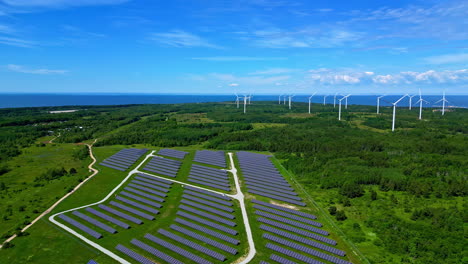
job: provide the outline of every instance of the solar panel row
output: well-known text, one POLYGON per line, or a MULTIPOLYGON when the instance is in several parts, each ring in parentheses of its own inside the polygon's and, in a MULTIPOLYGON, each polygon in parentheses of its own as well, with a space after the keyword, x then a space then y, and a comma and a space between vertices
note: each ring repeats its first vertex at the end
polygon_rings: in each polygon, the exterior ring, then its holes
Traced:
POLYGON ((192 241, 184 238, 175 234, 164 229, 160 229, 159 228, 158 233, 177 242, 194 249, 198 251, 214 258, 221 261, 227 260, 225 256, 219 253, 192 241))
POLYGON ((228 175, 224 174, 219 174, 212 172, 208 172, 202 171, 192 168, 190 172, 191 175, 204 177, 211 178, 221 181, 228 181, 229 179, 228 175))
POLYGON ((152 180, 138 176, 137 176, 133 179, 143 182, 148 183, 150 184, 159 186, 165 188, 171 188, 171 186, 161 182, 152 180))
POLYGON ((273 233, 287 238, 307 245, 329 252, 340 256, 345 256, 345 252, 344 252, 340 250, 317 242, 303 237, 292 234, 276 228, 269 226, 265 225, 261 225, 260 228, 261 229, 265 231, 273 233))
POLYGON ((301 263, 316 264, 324 264, 324 263, 298 253, 284 248, 276 245, 274 244, 269 243, 265 246, 268 248, 276 252, 278 252, 286 255, 293 258, 297 259, 301 261, 301 263))
POLYGON ((224 244, 218 242, 205 236, 199 234, 179 226, 173 224, 169 227, 172 229, 179 232, 196 239, 201 241, 205 243, 220 249, 224 251, 234 255, 238 253, 239 252, 235 249, 231 247, 224 244))
POLYGON ((117 232, 117 230, 97 220, 82 213, 78 211, 73 211, 73 213, 72 214, 94 225, 112 234, 118 233, 117 232))
POLYGON ((126 170, 134 164, 141 156, 147 152, 147 149, 140 149, 142 150, 134 149, 125 149, 120 151, 108 158, 102 161, 100 164, 101 165, 121 171, 125 171, 126 170))
POLYGON ((212 202, 204 200, 188 194, 184 194, 182 197, 190 200, 204 204, 215 208, 220 209, 224 211, 231 212, 231 213, 234 212, 234 209, 212 202))
POLYGON ((229 228, 211 221, 196 216, 185 212, 183 211, 178 211, 176 214, 178 215, 205 225, 232 235, 237 235, 238 233, 236 230, 229 228))
POLYGON ((131 250, 120 244, 119 243, 116 247, 116 249, 126 255, 142 264, 154 264, 154 262, 153 262, 139 254, 131 250))
POLYGON ((311 226, 305 224, 290 220, 289 219, 278 216, 260 211, 255 211, 255 214, 261 216, 277 221, 290 225, 314 232, 319 234, 328 236, 329 234, 328 232, 311 226))
POLYGON ((165 200, 162 198, 152 195, 150 195, 144 192, 139 191, 130 187, 125 187, 124 190, 131 192, 135 194, 137 194, 149 199, 160 202, 164 202, 165 200))
POLYGON ((136 189, 140 190, 156 195, 163 197, 167 197, 167 194, 163 192, 158 191, 142 186, 135 184, 131 183, 127 185, 129 186, 136 189))
POLYGON ((194 196, 217 203, 228 206, 232 207, 233 205, 232 203, 224 200, 220 199, 207 195, 206 195, 192 191, 186 189, 185 188, 184 193, 189 194, 193 196, 194 196))
POLYGON ((184 264, 184 263, 178 260, 173 257, 162 252, 136 239, 132 239, 130 243, 142 249, 159 258, 171 264, 184 264))
POLYGON ((228 187, 224 187, 217 184, 208 183, 204 181, 198 180, 192 178, 188 178, 187 181, 200 184, 201 185, 216 188, 221 190, 230 191, 232 190, 228 187))
MULTIPOLYGON (((198 203, 183 199, 181 201, 182 205, 183 204, 191 206, 208 212, 224 217, 230 219, 235 219, 235 216, 231 214, 209 207, 203 205, 198 203)), ((219 219, 218 221, 222 222, 227 221, 224 219, 219 219)), ((215 217, 217 216, 212 216, 215 217)))
POLYGON ((147 166, 143 168, 144 170, 156 173, 157 174, 159 174, 170 177, 176 177, 176 174, 172 173, 163 172, 163 171, 155 169, 153 169, 151 168, 147 166))
POLYGON ((247 180, 245 181, 248 188, 262 188, 266 190, 273 191, 289 195, 297 196, 297 194, 295 192, 278 188, 278 186, 268 186, 264 184, 257 183, 253 183, 247 180))
POLYGON ((146 234, 144 237, 149 240, 176 253, 185 257, 199 264, 210 264, 213 263, 196 255, 184 249, 173 244, 163 240, 150 234, 146 234))
POLYGON ((275 254, 272 254, 270 257, 270 259, 281 264, 297 264, 296 262, 289 260, 275 254))
POLYGON ((169 189, 164 188, 153 184, 142 181, 135 179, 130 182, 132 183, 147 187, 152 189, 162 191, 160 192, 165 192, 165 193, 169 192, 169 189))
POLYGON ((101 209, 118 216, 122 218, 137 224, 144 224, 142 223, 144 222, 139 219, 114 209, 104 205, 100 204, 97 206, 101 209))
POLYGON ((118 208, 126 211, 144 218, 149 220, 153 220, 155 219, 154 217, 150 215, 135 209, 124 205, 113 201, 111 201, 110 204, 111 205, 118 208))
POLYGON ((85 209, 85 210, 107 221, 112 223, 125 229, 129 229, 130 227, 131 226, 123 222, 105 214, 92 208, 89 207, 85 209))
POLYGON ((289 195, 285 194, 275 191, 263 188, 262 187, 260 188, 252 186, 248 186, 249 190, 252 190, 269 194, 274 195, 288 199, 297 201, 301 201, 302 199, 295 194, 296 195, 289 195))
POLYGON ((338 264, 352 264, 349 262, 341 259, 321 252, 310 248, 291 241, 269 234, 265 233, 264 235, 263 233, 263 238, 267 239, 274 242, 287 246, 300 251, 307 254, 318 257, 325 260, 338 264))
POLYGON ((159 211, 155 209, 141 204, 125 198, 120 196, 116 196, 116 200, 118 200, 127 204, 138 208, 154 214, 158 214, 159 212, 159 211))
POLYGON ((93 260, 89 260, 87 264, 99 264, 97 262, 93 260))
POLYGON ((257 220, 262 223, 268 224, 275 227, 279 228, 310 238, 312 238, 319 241, 333 245, 334 245, 338 244, 334 240, 324 237, 321 236, 314 233, 309 232, 302 229, 297 228, 287 225, 274 221, 261 217, 260 216, 257 220))
POLYGON ((67 216, 63 214, 60 214, 59 217, 60 218, 69 224, 79 229, 93 237, 97 239, 99 239, 103 237, 100 233, 86 226, 67 216))
POLYGON ((200 231, 205 234, 207 234, 220 239, 222 240, 230 243, 236 245, 240 244, 240 241, 238 240, 223 234, 217 232, 194 223, 189 221, 187 221, 181 218, 177 218, 176 217, 175 222, 182 224, 193 229, 200 231))
POLYGON ((271 198, 282 201, 301 206, 306 206, 306 204, 302 202, 290 199, 275 195, 267 193, 260 191, 249 190, 249 192, 253 194, 257 194, 262 196, 271 198))
POLYGON ((216 178, 214 178, 207 176, 201 176, 190 174, 189 173, 189 178, 196 179, 194 180, 199 180, 214 184, 217 184, 221 186, 228 187, 230 186, 229 181, 225 180, 220 180, 216 178))
POLYGON ((257 209, 274 214, 282 216, 287 217, 294 220, 312 225, 319 227, 322 227, 322 224, 315 221, 311 220, 283 211, 275 210, 269 207, 264 206, 255 204, 254 203, 253 208, 257 209))
POLYGON ((256 179, 244 177, 244 181, 247 183, 254 184, 258 184, 263 185, 270 188, 275 188, 288 191, 293 191, 293 189, 287 185, 278 185, 274 183, 271 183, 261 179, 256 179))
POLYGON ((172 185, 173 183, 173 182, 163 179, 152 176, 142 173, 137 173, 138 176, 154 181, 156 181, 164 183, 168 185, 172 185))
POLYGON ((254 199, 253 198, 252 202, 257 204, 269 207, 275 209, 279 210, 293 214, 301 216, 312 219, 317 219, 317 217, 311 214, 306 213, 296 210, 292 209, 277 205, 272 204, 254 199))
POLYGON ((196 152, 194 160, 196 162, 212 165, 222 167, 226 167, 225 153, 222 151, 216 151, 202 150, 196 152))
POLYGON ((126 169, 111 165, 107 163, 100 163, 100 165, 105 166, 110 168, 119 170, 120 171, 125 171, 126 169))
POLYGON ((182 159, 189 153, 187 152, 177 150, 169 149, 162 149, 157 153, 160 155, 182 159))
POLYGON ((208 195, 221 199, 228 201, 232 200, 231 199, 231 198, 222 194, 214 193, 210 191, 203 190, 198 188, 188 186, 184 186, 185 189, 197 192, 208 195))
POLYGON ((119 193, 120 194, 138 201, 152 206, 157 208, 161 208, 162 206, 161 204, 145 199, 127 192, 123 191, 119 193))

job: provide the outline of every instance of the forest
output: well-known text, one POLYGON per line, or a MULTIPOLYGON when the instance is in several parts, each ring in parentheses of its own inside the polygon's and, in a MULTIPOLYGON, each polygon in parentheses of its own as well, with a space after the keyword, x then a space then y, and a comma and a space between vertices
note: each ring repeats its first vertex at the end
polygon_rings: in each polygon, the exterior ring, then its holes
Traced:
MULTIPOLYGON (((0 195, 2 191, 2 175, 12 169, 7 166, 7 160, 19 155, 24 148, 33 144, 37 138, 47 135, 57 136, 56 143, 76 143, 98 138, 96 146, 144 144, 150 147, 200 146, 211 149, 265 151, 273 153, 283 166, 289 170, 308 192, 337 222, 344 232, 364 253, 372 263, 462 263, 467 260, 466 241, 468 215, 466 210, 468 159, 468 109, 454 109, 443 116, 429 107, 423 111, 424 120, 417 120, 417 110, 398 109, 397 130, 393 133, 389 130, 391 122, 390 108, 383 108, 381 115, 375 115, 375 107, 352 105, 344 113, 344 121, 338 121, 336 109, 331 106, 313 105, 313 115, 306 114, 307 104, 296 103, 292 110, 270 102, 252 102, 246 115, 232 103, 181 104, 175 105, 141 105, 86 107, 73 107, 80 110, 74 113, 52 114, 47 113, 58 108, 0 109, 0 195)), ((38 176, 37 182, 51 181, 75 173, 60 167, 38 176)), ((78 149, 74 156, 87 155, 78 149)))

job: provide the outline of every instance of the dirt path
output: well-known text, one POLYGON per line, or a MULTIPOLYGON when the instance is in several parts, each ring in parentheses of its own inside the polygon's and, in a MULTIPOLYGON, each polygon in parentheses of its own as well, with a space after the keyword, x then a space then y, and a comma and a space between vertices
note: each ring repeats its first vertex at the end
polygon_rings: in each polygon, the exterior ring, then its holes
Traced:
MULTIPOLYGON (((93 168, 93 166, 96 162, 96 160, 93 154, 92 149, 92 147, 97 140, 96 138, 92 144, 85 144, 88 148, 90 157, 91 157, 93 161, 88 165, 89 170, 93 173, 76 186, 73 189, 73 190, 65 195, 45 211, 37 217, 28 225, 24 227, 20 232, 24 232, 43 217, 49 213, 59 204, 65 199, 71 195, 77 190, 85 183, 99 172, 98 170, 93 168)), ((15 234, 4 241, 2 245, 0 245, 1 249, 5 243, 10 242, 18 236, 15 234)))

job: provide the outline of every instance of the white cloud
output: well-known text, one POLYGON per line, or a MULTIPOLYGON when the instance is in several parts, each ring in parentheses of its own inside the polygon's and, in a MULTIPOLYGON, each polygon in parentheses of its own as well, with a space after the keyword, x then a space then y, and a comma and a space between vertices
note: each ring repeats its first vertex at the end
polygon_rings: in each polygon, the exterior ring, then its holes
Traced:
POLYGON ((458 54, 449 54, 437 56, 434 56, 425 58, 425 62, 432 64, 449 64, 464 63, 468 63, 468 53, 460 53, 458 54))
POLYGON ((180 30, 173 30, 173 31, 161 33, 153 33, 150 35, 150 39, 161 44, 174 47, 198 47, 213 48, 220 49, 221 47, 217 45, 213 44, 199 36, 180 30))
POLYGON ((11 26, 0 24, 0 33, 6 34, 10 34, 15 32, 15 31, 11 26))
POLYGON ((191 59, 195 60, 214 61, 260 61, 279 60, 284 60, 287 58, 283 57, 259 57, 241 56, 215 56, 211 57, 194 57, 191 59))
POLYGON ((129 1, 127 0, 0 0, 4 4, 17 7, 56 7, 79 6, 102 5, 110 5, 121 4, 129 1))
POLYGON ((37 43, 31 41, 15 38, 8 37, 4 37, 0 36, 0 44, 19 47, 29 48, 33 47, 37 45, 37 43))
POLYGON ((45 75, 60 74, 65 74, 69 72, 66 70, 61 70, 41 69, 30 69, 21 65, 9 64, 8 66, 7 64, 7 69, 14 72, 24 73, 31 74, 45 75))
POLYGON ((232 83, 228 85, 231 87, 236 87, 240 85, 236 83, 232 83))

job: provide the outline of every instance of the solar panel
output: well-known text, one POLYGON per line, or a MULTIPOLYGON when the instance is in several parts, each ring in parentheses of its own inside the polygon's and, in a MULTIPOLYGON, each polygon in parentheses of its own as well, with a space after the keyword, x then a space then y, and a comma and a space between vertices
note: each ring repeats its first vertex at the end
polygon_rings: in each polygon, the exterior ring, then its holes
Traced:
POLYGON ((178 215, 197 222, 208 226, 213 228, 227 233, 233 235, 237 235, 238 233, 237 231, 230 228, 228 228, 222 225, 220 225, 211 221, 192 215, 182 211, 178 211, 176 214, 178 215))
POLYGON ((211 173, 202 172, 191 170, 190 173, 190 175, 198 176, 202 177, 211 178, 222 181, 229 181, 229 177, 226 175, 222 175, 214 174, 210 172, 211 173))
POLYGON ((231 212, 231 213, 234 212, 234 208, 233 210, 232 208, 217 204, 217 203, 207 201, 203 199, 198 198, 188 194, 184 194, 182 197, 190 200, 204 204, 215 208, 220 209, 224 211, 231 212))
POLYGON ((137 261, 142 264, 153 264, 155 263, 137 253, 131 250, 120 244, 119 243, 116 247, 116 249, 129 257, 137 261))
POLYGON ((303 200, 300 197, 292 195, 289 195, 285 194, 270 190, 262 188, 252 187, 254 186, 248 186, 249 191, 250 190, 253 190, 263 192, 268 194, 272 194, 278 196, 293 200, 299 201, 303 200))
POLYGON ((167 185, 167 184, 161 182, 155 181, 145 178, 138 176, 137 176, 133 179, 143 182, 148 183, 154 185, 160 186, 160 187, 168 189, 169 188, 171 188, 171 185, 167 185))
POLYGON ((281 186, 273 183, 266 182, 263 180, 259 179, 255 179, 246 178, 243 180, 247 183, 250 183, 264 185, 264 186, 276 188, 284 190, 294 191, 295 190, 287 186, 290 186, 288 185, 281 186))
POLYGON ((171 173, 167 173, 159 171, 161 170, 156 170, 146 167, 144 168, 143 169, 147 171, 154 172, 154 173, 164 175, 170 177, 175 177, 177 176, 171 173))
POLYGON ((334 245, 338 244, 334 240, 324 237, 318 235, 314 233, 313 233, 300 229, 287 225, 264 218, 260 217, 257 220, 262 223, 268 224, 291 232, 305 236, 309 238, 312 238, 319 241, 333 245, 334 245))
POLYGON ((63 214, 60 214, 59 217, 60 218, 69 224, 70 224, 88 234, 93 237, 97 239, 99 239, 103 237, 100 233, 86 226, 67 216, 63 214))
POLYGON ((199 225, 185 220, 181 218, 176 218, 175 221, 176 222, 192 228, 201 232, 212 236, 235 245, 237 245, 241 242, 238 240, 225 235, 212 230, 199 225))
POLYGON ((85 210, 99 217, 125 229, 129 229, 130 227, 131 226, 127 224, 110 216, 107 215, 92 208, 89 207, 85 209, 85 210))
POLYGON ((127 214, 121 212, 107 206, 100 204, 97 206, 101 209, 125 219, 137 224, 143 224, 143 221, 127 214))
POLYGON ((204 166, 198 166, 192 165, 191 170, 192 171, 194 172, 205 173, 222 176, 226 176, 228 175, 227 171, 213 168, 204 166))
POLYGON ((279 246, 269 243, 265 246, 268 248, 276 252, 278 252, 286 255, 293 258, 297 259, 301 261, 301 263, 316 264, 325 264, 322 262, 318 261, 311 258, 298 253, 279 246))
POLYGON ((270 259, 281 264, 297 264, 296 262, 289 260, 274 254, 273 253, 270 257, 270 259))
POLYGON ((305 203, 290 199, 285 198, 280 196, 274 195, 259 191, 249 190, 248 191, 249 193, 256 194, 266 197, 272 198, 278 200, 302 206, 306 206, 306 204, 305 203))
POLYGON ((103 161, 102 164, 109 164, 115 166, 121 167, 127 169, 131 166, 131 163, 125 163, 115 160, 114 160, 107 159, 103 161))
POLYGON ((119 170, 120 171, 124 171, 127 170, 119 167, 104 163, 100 163, 100 165, 115 169, 119 170))
POLYGON ((292 234, 276 228, 269 226, 265 225, 261 225, 260 228, 261 229, 287 238, 307 245, 318 248, 325 251, 341 256, 345 256, 345 252, 335 248, 317 242, 303 237, 292 234))
POLYGON ((163 202, 166 201, 162 198, 156 196, 150 195, 148 194, 137 190, 129 187, 125 187, 124 190, 140 195, 149 199, 154 200, 159 202, 163 202))
POLYGON ((171 185, 174 183, 170 181, 165 179, 160 178, 153 176, 148 175, 143 173, 137 173, 138 176, 149 179, 155 181, 161 182, 167 184, 167 185, 171 185))
POLYGON ((281 206, 268 203, 253 199, 252 202, 257 204, 269 207, 275 209, 279 210, 293 214, 301 216, 312 219, 317 219, 317 217, 311 214, 306 213, 281 206))
POLYGON ((203 205, 198 203, 183 199, 182 198, 181 203, 206 211, 229 219, 235 219, 235 216, 233 215, 219 210, 209 207, 203 205))
POLYGON ((175 174, 177 174, 178 168, 171 167, 168 165, 156 164, 152 163, 148 163, 146 166, 146 167, 161 171, 162 172, 170 173, 175 174))
POLYGON ((118 232, 113 228, 97 220, 82 213, 78 211, 74 211, 72 214, 94 225, 112 234, 114 234, 118 232))
POLYGON ((328 236, 329 234, 328 232, 311 226, 284 218, 282 217, 260 211, 255 211, 255 214, 261 216, 281 222, 286 224, 304 229, 310 231, 323 235, 328 236))
POLYGON ((151 184, 146 182, 134 179, 130 182, 136 184, 143 186, 148 187, 152 189, 162 191, 160 192, 165 192, 165 193, 169 192, 169 189, 168 189, 151 184))
POLYGON ((201 189, 189 186, 184 186, 185 189, 197 192, 208 195, 221 199, 228 201, 229 201, 232 199, 228 196, 224 195, 201 189))
POLYGON ((213 263, 196 255, 184 249, 173 244, 163 240, 150 234, 146 234, 144 237, 149 240, 176 253, 185 257, 199 264, 210 264, 213 263))
POLYGON ((124 191, 123 190, 120 194, 138 201, 152 206, 157 208, 161 208, 162 206, 161 204, 148 200, 132 194, 128 193, 124 191))
POLYGON ((260 261, 260 263, 258 264, 270 264, 268 262, 264 261, 260 261))
POLYGON ((97 262, 93 260, 89 260, 87 264, 99 264, 97 262))
POLYGON ((220 199, 212 197, 208 195, 201 194, 193 191, 188 190, 184 190, 184 193, 189 194, 193 196, 194 196, 217 203, 222 204, 228 206, 233 206, 233 203, 220 199))
POLYGON ((167 197, 167 194, 163 192, 158 191, 145 187, 131 183, 127 185, 133 188, 147 192, 153 194, 163 197, 167 197))
POLYGON ((323 259, 337 264, 352 264, 349 262, 341 259, 321 252, 307 247, 291 241, 283 239, 279 237, 269 234, 263 234, 263 238, 267 239, 274 242, 287 246, 300 251, 323 259))
POLYGON ((199 234, 179 226, 173 224, 169 227, 172 229, 179 232, 208 244, 222 250, 231 254, 235 255, 239 252, 237 250, 231 247, 224 244, 218 242, 205 236, 199 234))
POLYGON ((256 188, 263 189, 275 192, 284 193, 282 194, 297 196, 297 193, 293 192, 295 191, 290 191, 279 188, 276 188, 279 186, 267 186, 264 184, 259 184, 246 181, 247 188, 256 188))
POLYGON ((231 189, 230 188, 221 186, 217 184, 208 183, 204 181, 196 180, 192 178, 188 178, 187 181, 190 182, 197 183, 201 185, 207 186, 219 189, 227 191, 231 191, 231 189))
POLYGON ((138 208, 154 214, 158 214, 159 212, 159 211, 155 209, 138 203, 120 196, 116 196, 116 200, 118 200, 127 204, 138 208))
POLYGON ((169 149, 162 149, 157 153, 160 155, 162 155, 177 158, 183 159, 188 153, 188 152, 181 151, 169 149))
POLYGON ((142 249, 159 258, 171 264, 184 264, 184 263, 178 260, 173 257, 162 252, 142 242, 136 239, 132 239, 130 243, 142 249))
POLYGON ((149 220, 153 220, 155 219, 154 217, 150 215, 140 211, 124 205, 113 201, 110 202, 111 205, 126 211, 131 213, 142 217, 149 220))
POLYGON ((279 215, 305 223, 319 227, 322 227, 322 224, 305 218, 282 211, 275 210, 271 208, 260 205, 255 204, 254 203, 253 208, 261 210, 278 215, 279 215))
POLYGON ((217 252, 203 246, 190 240, 184 238, 168 231, 164 229, 160 229, 159 228, 158 233, 180 243, 196 250, 207 255, 222 261, 226 260, 225 256, 217 252))
POLYGON ((230 187, 229 181, 225 181, 211 178, 202 176, 198 176, 192 175, 190 174, 188 178, 190 179, 202 181, 213 184, 225 187, 230 187))

